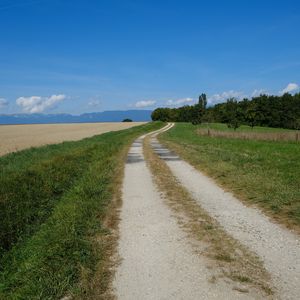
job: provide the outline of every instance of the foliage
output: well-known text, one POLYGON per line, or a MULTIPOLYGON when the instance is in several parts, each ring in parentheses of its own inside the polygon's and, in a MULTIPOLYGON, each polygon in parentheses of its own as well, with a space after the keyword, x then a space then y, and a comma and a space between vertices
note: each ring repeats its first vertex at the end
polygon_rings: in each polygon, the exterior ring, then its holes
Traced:
POLYGON ((132 122, 132 119, 126 118, 121 122, 132 122))
POLYGON ((196 104, 191 106, 187 105, 177 108, 157 108, 157 109, 153 111, 151 116, 153 121, 158 121, 169 122, 173 121, 178 122, 190 122, 195 125, 201 123, 203 116, 205 112, 207 103, 206 96, 207 95, 203 94, 199 96, 199 102, 196 104))
MULTIPOLYGON (((278 128, 298 129, 297 126, 300 115, 300 93, 294 95, 286 94, 279 96, 260 95, 262 96, 252 98, 252 100, 244 99, 241 101, 237 102, 237 110, 238 108, 237 119, 240 124, 248 125, 252 127, 257 126, 262 126, 278 128)), ((227 123, 228 119, 228 106, 232 104, 227 102, 228 103, 222 103, 208 109, 212 116, 212 121, 215 122, 227 123)))
POLYGON ((281 96, 261 95, 250 100, 245 98, 241 101, 232 98, 227 100, 227 102, 218 104, 212 107, 206 107, 207 102, 205 94, 202 94, 199 98, 198 104, 176 108, 158 108, 152 112, 152 119, 155 120, 179 122, 191 122, 194 124, 198 124, 202 122, 211 122, 226 123, 230 127, 236 129, 242 124, 251 126, 252 128, 255 126, 261 126, 278 128, 299 129, 300 127, 300 93, 293 95, 287 93, 281 96))
POLYGON ((226 107, 226 115, 227 119, 226 121, 227 125, 229 128, 233 128, 235 131, 240 125, 240 120, 241 110, 236 99, 232 98, 231 98, 227 100, 226 107))

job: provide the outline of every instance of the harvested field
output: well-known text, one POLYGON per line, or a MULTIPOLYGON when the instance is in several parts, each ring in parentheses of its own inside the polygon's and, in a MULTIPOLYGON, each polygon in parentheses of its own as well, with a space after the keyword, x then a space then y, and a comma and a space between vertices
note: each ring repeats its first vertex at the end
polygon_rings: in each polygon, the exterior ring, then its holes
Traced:
POLYGON ((78 140, 107 132, 130 128, 139 125, 143 124, 143 122, 118 122, 114 123, 83 123, 61 124, 41 124, 19 125, 0 125, 0 156, 8 153, 18 151, 27 148, 40 146, 50 144, 59 143, 65 141, 73 141, 78 140))

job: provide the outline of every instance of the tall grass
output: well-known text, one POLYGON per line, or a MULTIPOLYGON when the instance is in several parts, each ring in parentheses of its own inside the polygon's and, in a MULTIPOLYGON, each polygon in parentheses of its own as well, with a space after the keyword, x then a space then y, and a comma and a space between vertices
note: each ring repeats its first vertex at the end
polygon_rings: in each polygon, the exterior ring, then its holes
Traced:
MULTIPOLYGON (((236 129, 235 132, 245 132, 264 133, 293 133, 297 132, 296 130, 280 128, 265 127, 257 126, 253 127, 253 128, 247 125, 242 125, 236 129)), ((221 123, 203 123, 197 127, 202 128, 208 129, 207 128, 215 130, 222 131, 232 132, 233 130, 234 129, 228 127, 227 124, 221 123)))
POLYGON ((51 213, 52 209, 62 196, 80 176, 91 161, 93 157, 93 149, 89 148, 83 149, 77 147, 69 152, 64 154, 57 154, 50 158, 37 163, 33 160, 31 165, 27 167, 12 171, 4 168, 1 173, 0 182, 0 256, 7 251, 19 240, 24 239, 24 237, 29 236, 46 220, 51 213))
POLYGON ((27 150, 0 158, 1 172, 0 184, 1 190, 1 217, 0 221, 2 256, 0 260, 0 299, 58 299, 67 294, 80 294, 80 288, 79 283, 82 269, 91 274, 95 271, 96 262, 104 258, 104 254, 101 250, 101 244, 95 252, 92 237, 96 234, 105 235, 110 234, 102 222, 107 212, 107 208, 116 191, 114 186, 116 174, 125 149, 138 135, 161 127, 162 123, 152 123, 122 131, 109 133, 76 142, 69 142, 35 149, 27 150))
POLYGON ((198 132, 199 135, 205 136, 227 138, 249 139, 255 140, 278 141, 293 141, 300 142, 300 133, 299 131, 275 132, 257 132, 254 130, 250 132, 251 131, 232 131, 218 130, 207 128, 199 128, 197 132, 198 132))

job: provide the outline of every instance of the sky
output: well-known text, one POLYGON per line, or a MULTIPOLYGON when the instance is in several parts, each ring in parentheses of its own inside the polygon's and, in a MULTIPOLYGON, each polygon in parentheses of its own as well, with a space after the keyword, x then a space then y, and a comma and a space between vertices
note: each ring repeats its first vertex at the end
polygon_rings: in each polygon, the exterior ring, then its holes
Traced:
POLYGON ((254 0, 249 1, 151 0, 21 0, 0 0, 0 114, 23 113, 70 113, 75 114, 107 110, 152 109, 163 106, 171 107, 194 103, 201 93, 207 93, 209 105, 224 101, 229 97, 235 97, 239 99, 264 93, 275 94, 299 92, 300 78, 300 1, 254 0))

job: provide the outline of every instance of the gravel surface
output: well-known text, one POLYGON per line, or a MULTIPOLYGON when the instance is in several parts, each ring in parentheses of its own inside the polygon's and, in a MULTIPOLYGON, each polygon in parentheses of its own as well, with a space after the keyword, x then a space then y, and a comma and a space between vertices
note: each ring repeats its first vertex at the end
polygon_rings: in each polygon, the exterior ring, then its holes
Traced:
POLYGON ((159 144, 154 137, 151 142, 156 153, 165 161, 182 185, 187 188, 202 207, 214 218, 219 222, 228 233, 258 255, 264 263, 265 267, 270 273, 282 299, 300 299, 300 247, 299 236, 276 224, 261 212, 258 209, 247 207, 230 193, 226 192, 221 188, 212 180, 181 159, 175 154, 159 144))
POLYGON ((216 283, 210 283, 209 280, 213 274, 211 270, 207 268, 205 258, 196 254, 187 234, 181 229, 164 200, 152 181, 152 176, 144 160, 143 151, 143 137, 135 141, 129 152, 125 170, 125 175, 123 185, 123 204, 121 212, 121 219, 119 227, 120 235, 118 250, 121 262, 116 271, 116 275, 113 284, 115 294, 118 299, 156 299, 234 299, 263 299, 251 293, 243 293, 234 289, 233 285, 220 280, 216 283))

